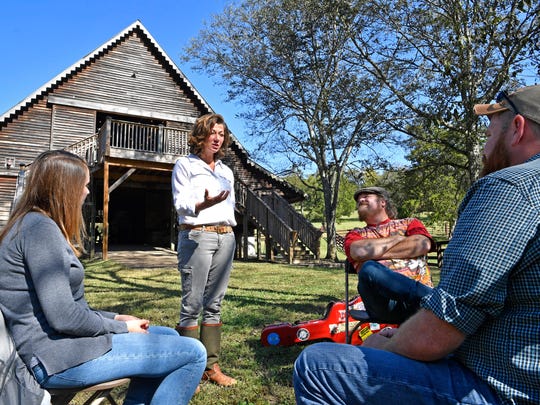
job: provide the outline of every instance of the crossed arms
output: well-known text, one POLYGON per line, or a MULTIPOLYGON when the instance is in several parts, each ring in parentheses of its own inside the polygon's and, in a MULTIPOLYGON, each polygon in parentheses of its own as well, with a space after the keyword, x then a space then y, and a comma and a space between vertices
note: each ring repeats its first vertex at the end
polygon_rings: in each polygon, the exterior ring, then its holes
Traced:
POLYGON ((368 260, 395 259, 412 258, 421 256, 427 254, 431 248, 431 240, 424 235, 417 234, 409 236, 397 235, 381 238, 356 240, 350 244, 350 257, 356 262, 364 262, 368 260))

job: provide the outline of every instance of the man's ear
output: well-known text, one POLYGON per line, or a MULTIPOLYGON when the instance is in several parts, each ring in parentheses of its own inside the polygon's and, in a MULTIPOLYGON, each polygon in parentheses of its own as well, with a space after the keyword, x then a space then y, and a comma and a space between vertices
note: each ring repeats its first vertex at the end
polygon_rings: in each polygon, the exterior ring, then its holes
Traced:
POLYGON ((512 123, 512 127, 513 131, 512 136, 511 145, 514 146, 520 143, 523 139, 525 129, 526 121, 524 117, 518 114, 514 116, 512 123))

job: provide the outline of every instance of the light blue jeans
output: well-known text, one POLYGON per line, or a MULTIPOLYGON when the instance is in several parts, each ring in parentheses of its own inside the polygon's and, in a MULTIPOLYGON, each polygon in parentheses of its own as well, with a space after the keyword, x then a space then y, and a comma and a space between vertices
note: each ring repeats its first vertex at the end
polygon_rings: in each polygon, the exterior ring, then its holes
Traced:
POLYGON ((221 323, 221 304, 227 288, 233 261, 236 245, 234 233, 227 233, 219 234, 215 232, 208 232, 197 230, 181 230, 178 236, 178 268, 181 275, 182 291, 182 298, 180 314, 180 326, 185 327, 198 326, 198 317, 202 314, 202 323, 212 325, 221 323))
POLYGON ((36 380, 45 388, 70 388, 87 386, 119 378, 130 377, 131 381, 123 405, 148 404, 154 405, 175 404, 188 404, 200 381, 206 365, 206 350, 198 340, 179 336, 175 330, 167 327, 154 326, 149 328, 149 334, 134 333, 116 334, 112 335, 112 349, 100 357, 54 375, 47 376, 41 364, 36 365, 33 369, 36 380))
POLYGON ((306 347, 295 362, 293 377, 297 405, 340 405, 358 405, 362 404, 377 405, 399 404, 404 405, 453 405, 462 404, 495 405, 501 403, 494 391, 482 380, 456 360, 446 359, 434 362, 420 362, 389 352, 354 345, 323 342, 306 347))

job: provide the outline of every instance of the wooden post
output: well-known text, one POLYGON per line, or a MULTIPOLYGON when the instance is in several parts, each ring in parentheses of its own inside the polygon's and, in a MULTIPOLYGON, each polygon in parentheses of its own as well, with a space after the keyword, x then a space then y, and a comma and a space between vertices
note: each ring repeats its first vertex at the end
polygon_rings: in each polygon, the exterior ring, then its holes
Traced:
POLYGON ((269 261, 274 261, 273 241, 272 237, 267 233, 266 235, 265 233, 266 249, 266 260, 269 261))
POLYGON ((244 212, 243 219, 242 240, 243 246, 243 259, 246 260, 248 259, 248 216, 247 212, 244 212))
POLYGON ((294 263, 295 249, 297 243, 298 235, 297 231, 291 231, 289 235, 289 264, 293 264, 294 263))
POLYGON ((257 260, 261 260, 262 259, 261 252, 261 233, 258 227, 256 229, 256 250, 257 260))
POLYGON ((102 235, 103 239, 102 244, 102 259, 107 261, 108 252, 108 248, 109 238, 108 240, 109 232, 109 225, 108 221, 109 207, 109 165, 107 161, 104 162, 103 195, 103 228, 102 235))

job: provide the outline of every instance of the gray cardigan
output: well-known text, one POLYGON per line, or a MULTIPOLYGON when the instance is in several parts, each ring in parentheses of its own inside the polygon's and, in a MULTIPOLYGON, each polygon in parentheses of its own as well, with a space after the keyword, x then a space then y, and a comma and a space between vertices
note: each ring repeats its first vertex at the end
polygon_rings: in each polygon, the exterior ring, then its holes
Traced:
POLYGON ((51 375, 98 357, 111 349, 112 333, 127 333, 127 323, 113 320, 115 313, 93 310, 88 305, 84 297, 84 268, 73 252, 54 221, 42 214, 33 212, 28 214, 13 226, 0 245, 0 307, 19 354, 25 363, 30 369, 40 361, 50 376, 51 375))

